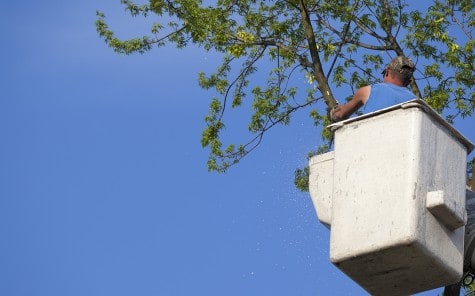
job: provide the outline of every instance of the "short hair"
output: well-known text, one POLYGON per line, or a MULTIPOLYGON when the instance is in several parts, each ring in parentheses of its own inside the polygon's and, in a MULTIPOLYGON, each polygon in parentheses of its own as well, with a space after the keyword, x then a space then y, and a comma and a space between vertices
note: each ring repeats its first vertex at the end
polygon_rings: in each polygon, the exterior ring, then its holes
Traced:
POLYGON ((404 86, 406 86, 410 84, 412 79, 412 72, 410 73, 400 73, 395 71, 391 69, 389 69, 390 73, 389 73, 391 77, 396 79, 401 82, 404 86))

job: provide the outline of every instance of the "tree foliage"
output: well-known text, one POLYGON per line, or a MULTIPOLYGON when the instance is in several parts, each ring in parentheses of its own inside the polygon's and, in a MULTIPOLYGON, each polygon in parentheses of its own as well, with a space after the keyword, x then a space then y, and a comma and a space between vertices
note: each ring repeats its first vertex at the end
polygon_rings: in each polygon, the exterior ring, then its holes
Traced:
MULTIPOLYGON (((379 81, 382 69, 391 58, 397 55, 412 56, 418 68, 411 86, 414 93, 451 121, 455 118, 472 116, 475 108, 474 75, 474 2, 470 0, 429 0, 424 9, 410 7, 412 2, 400 0, 289 0, 285 1, 225 0, 212 1, 186 0, 151 0, 142 5, 130 0, 120 0, 130 16, 150 18, 155 22, 145 36, 122 41, 109 27, 104 13, 97 12, 96 28, 98 33, 113 50, 121 54, 144 53, 154 48, 173 45, 180 49, 194 43, 205 51, 213 51, 222 55, 222 64, 212 73, 199 73, 199 84, 202 88, 213 90, 216 96, 211 99, 201 143, 210 150, 208 165, 209 170, 222 172, 239 161, 260 144, 266 132, 274 127, 288 125, 294 112, 306 109, 316 126, 325 126, 328 122, 325 110, 338 104, 332 92, 340 88, 350 95, 360 86, 379 81), (249 125, 250 139, 240 144, 222 144, 227 112, 240 108, 250 108, 249 125), (300 83, 302 76, 306 76, 307 84, 300 83)), ((300 170, 295 173, 298 178, 305 178, 306 170, 300 170)), ((299 180, 300 188, 305 189, 305 181, 299 180)), ((324 138, 329 139, 331 135, 324 129, 324 138)))

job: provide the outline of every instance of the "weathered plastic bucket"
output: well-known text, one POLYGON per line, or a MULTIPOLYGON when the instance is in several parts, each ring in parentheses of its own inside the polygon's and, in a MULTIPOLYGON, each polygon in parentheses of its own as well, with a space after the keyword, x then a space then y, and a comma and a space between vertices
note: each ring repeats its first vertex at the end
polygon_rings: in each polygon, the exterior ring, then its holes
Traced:
POLYGON ((331 229, 330 242, 330 260, 342 271, 373 295, 406 295, 454 283, 461 279, 463 270, 465 208, 466 156, 474 148, 472 144, 421 100, 414 100, 369 114, 344 121, 331 126, 335 132, 335 149, 331 152, 313 157, 310 161, 310 192, 319 220, 331 229))

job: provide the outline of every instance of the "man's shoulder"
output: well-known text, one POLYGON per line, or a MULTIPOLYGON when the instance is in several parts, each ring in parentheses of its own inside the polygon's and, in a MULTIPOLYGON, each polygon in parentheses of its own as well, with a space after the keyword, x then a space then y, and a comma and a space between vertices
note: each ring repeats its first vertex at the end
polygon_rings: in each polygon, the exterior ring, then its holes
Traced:
POLYGON ((397 87, 396 85, 384 82, 378 82, 380 83, 376 83, 371 86, 375 89, 382 88, 390 88, 397 87))
POLYGON ((372 86, 370 85, 366 85, 368 86, 364 86, 358 89, 354 96, 354 98, 364 104, 365 104, 368 98, 371 91, 372 86))
POLYGON ((407 87, 401 86, 400 86, 396 84, 385 82, 379 82, 381 83, 376 83, 372 85, 373 89, 380 89, 378 88, 385 89, 396 89, 398 90, 403 89, 407 89, 407 87))
POLYGON ((366 92, 371 90, 372 86, 375 86, 373 85, 367 85, 363 86, 357 89, 356 93, 361 92, 366 92))

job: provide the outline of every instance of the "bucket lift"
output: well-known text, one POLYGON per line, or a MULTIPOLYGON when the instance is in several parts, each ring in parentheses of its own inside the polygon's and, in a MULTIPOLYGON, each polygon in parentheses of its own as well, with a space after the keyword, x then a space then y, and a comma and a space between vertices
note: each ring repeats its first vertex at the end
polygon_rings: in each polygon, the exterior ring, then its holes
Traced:
POLYGON ((310 161, 309 191, 320 222, 330 229, 330 261, 372 295, 407 295, 455 283, 462 278, 464 259, 464 230, 467 219, 465 204, 466 192, 466 158, 475 146, 444 120, 422 100, 413 100, 368 114, 350 119, 331 125, 335 138, 334 151, 312 157, 310 161))

